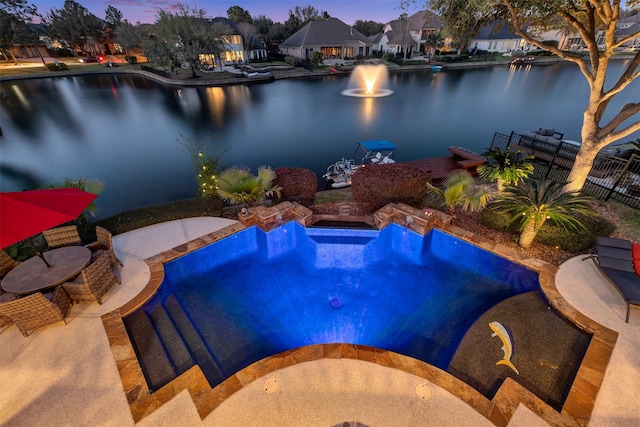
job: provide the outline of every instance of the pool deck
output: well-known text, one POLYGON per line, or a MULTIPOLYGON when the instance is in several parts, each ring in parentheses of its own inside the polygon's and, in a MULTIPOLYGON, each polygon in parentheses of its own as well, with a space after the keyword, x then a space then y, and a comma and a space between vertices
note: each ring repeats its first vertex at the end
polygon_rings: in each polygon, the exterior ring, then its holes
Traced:
MULTIPOLYGON (((138 422, 134 422, 122 378, 103 325, 102 316, 128 303, 141 293, 153 275, 144 260, 236 222, 222 218, 192 218, 147 227, 114 237, 114 249, 125 265, 116 272, 122 279, 122 286, 115 285, 103 298, 103 305, 86 302, 72 305, 66 326, 60 323, 41 328, 25 339, 14 325, 0 332, 0 426, 66 425, 139 426, 332 426, 358 422, 367 426, 489 426, 493 424, 469 405, 444 389, 416 375, 356 359, 325 359, 295 364, 267 374, 247 384, 225 400, 203 419, 189 393, 185 390, 138 422)), ((633 309, 629 324, 625 323, 626 305, 617 292, 597 270, 593 263, 578 256, 561 265, 556 275, 557 288, 567 301, 585 315, 618 333, 618 338, 592 412, 589 426, 638 426, 640 422, 640 313, 633 309)), ((509 421, 508 426, 543 426, 548 424, 523 405, 519 405, 509 421)))

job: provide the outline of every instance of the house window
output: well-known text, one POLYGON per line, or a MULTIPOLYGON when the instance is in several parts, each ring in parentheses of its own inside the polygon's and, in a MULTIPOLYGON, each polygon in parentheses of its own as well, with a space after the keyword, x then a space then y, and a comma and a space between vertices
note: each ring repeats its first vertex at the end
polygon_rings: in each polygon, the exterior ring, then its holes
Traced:
POLYGON ((244 53, 243 51, 226 51, 221 53, 221 56, 225 62, 245 62, 244 53))
POLYGON ((238 45, 242 44, 242 37, 239 35, 221 35, 220 40, 224 43, 229 45, 233 44, 234 45, 238 45))
POLYGON ((321 52, 323 57, 326 58, 333 58, 340 57, 341 53, 341 47, 337 46, 333 46, 335 47, 321 47, 321 52))

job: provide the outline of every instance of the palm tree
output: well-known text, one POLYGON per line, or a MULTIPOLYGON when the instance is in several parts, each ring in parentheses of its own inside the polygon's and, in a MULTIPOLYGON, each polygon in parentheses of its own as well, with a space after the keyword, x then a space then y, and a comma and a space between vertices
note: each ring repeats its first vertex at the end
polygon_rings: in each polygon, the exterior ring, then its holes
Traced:
POLYGON ((276 176, 274 170, 267 166, 262 166, 258 168, 258 176, 253 176, 249 168, 242 166, 235 166, 224 171, 218 176, 217 183, 218 187, 217 192, 221 198, 231 204, 240 204, 245 203, 251 207, 255 202, 260 202, 269 197, 275 194, 279 197, 281 188, 277 186, 272 188, 272 183, 276 176))
POLYGON ((512 185, 516 186, 530 176, 534 172, 534 167, 531 160, 535 157, 524 153, 520 150, 512 151, 507 147, 502 151, 499 146, 494 149, 489 150, 482 155, 488 159, 488 163, 478 167, 478 175, 482 178, 492 180, 497 180, 497 187, 498 193, 502 193, 507 185, 512 185))
POLYGON ((442 201, 442 205, 448 207, 448 213, 453 216, 453 213, 456 208, 461 208, 468 211, 474 211, 484 207, 492 197, 491 193, 482 188, 474 193, 472 191, 475 185, 475 181, 472 175, 468 171, 460 169, 455 171, 448 176, 443 184, 443 190, 430 184, 428 184, 431 189, 442 201))
MULTIPOLYGON (((64 177, 62 181, 54 181, 46 183, 38 187, 37 189, 51 189, 70 188, 74 188, 97 195, 101 193, 104 187, 104 183, 97 180, 85 180, 81 178, 74 180, 64 177)), ((87 215, 90 215, 95 218, 98 208, 94 199, 85 209, 80 216, 81 221, 87 221, 87 215)))
POLYGON ((512 215, 511 223, 523 220, 520 229, 519 246, 526 248, 530 247, 542 225, 549 219, 567 229, 576 229, 585 228, 582 218, 595 215, 589 203, 593 198, 576 191, 568 192, 563 192, 564 184, 553 181, 535 180, 527 180, 521 185, 507 187, 502 198, 493 204, 492 208, 512 215))

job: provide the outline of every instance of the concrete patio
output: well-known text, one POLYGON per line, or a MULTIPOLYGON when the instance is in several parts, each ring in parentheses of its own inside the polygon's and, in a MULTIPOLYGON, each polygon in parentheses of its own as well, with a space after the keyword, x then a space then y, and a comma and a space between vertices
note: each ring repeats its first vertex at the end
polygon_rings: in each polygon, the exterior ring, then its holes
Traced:
MULTIPOLYGON (((229 225, 235 221, 219 218, 193 218, 155 225, 113 237, 115 252, 125 265, 116 272, 122 279, 122 286, 115 285, 103 298, 103 305, 86 302, 71 307, 66 326, 60 323, 41 328, 25 339, 14 325, 0 332, 0 422, 2 426, 75 425, 125 426, 134 424, 118 370, 100 316, 121 306, 138 294, 149 281, 150 272, 144 259, 229 225)), ((492 423, 455 396, 422 378, 393 369, 362 361, 347 359, 325 359, 299 364, 273 372, 233 394, 202 421, 188 392, 184 391, 137 424, 141 426, 332 426, 358 422, 367 426, 488 426, 492 423), (428 390, 430 399, 420 399, 416 390, 428 390), (264 392, 273 381, 278 384, 276 392, 264 392)), ((563 264, 556 275, 557 287, 568 302, 587 316, 618 332, 619 336, 592 414, 590 426, 638 426, 640 422, 640 312, 633 310, 629 324, 625 323, 626 304, 615 290, 600 274, 593 263, 579 255, 563 264)), ((521 405, 509 422, 510 426, 541 426, 547 424, 521 405)))

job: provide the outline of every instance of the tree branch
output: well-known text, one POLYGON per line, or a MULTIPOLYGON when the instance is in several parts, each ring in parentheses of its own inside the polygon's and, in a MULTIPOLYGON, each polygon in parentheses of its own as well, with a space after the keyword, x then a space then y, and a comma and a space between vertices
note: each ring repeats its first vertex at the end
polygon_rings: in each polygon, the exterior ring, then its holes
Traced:
POLYGON ((621 112, 605 126, 600 128, 597 133, 598 139, 606 145, 626 137, 640 130, 640 121, 634 123, 624 128, 614 131, 622 122, 636 114, 640 114, 640 103, 635 104, 628 104, 622 108, 621 112))

